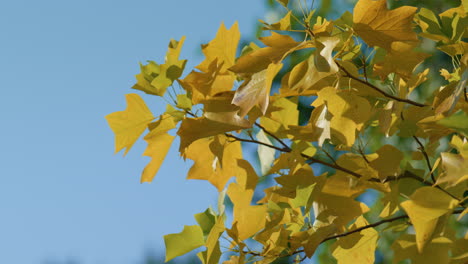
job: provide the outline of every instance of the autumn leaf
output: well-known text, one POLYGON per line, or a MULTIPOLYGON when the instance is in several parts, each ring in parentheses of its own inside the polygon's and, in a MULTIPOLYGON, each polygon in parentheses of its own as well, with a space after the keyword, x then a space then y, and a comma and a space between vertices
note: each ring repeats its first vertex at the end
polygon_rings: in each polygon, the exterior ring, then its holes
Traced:
POLYGON ((283 66, 282 64, 274 64, 272 63, 264 70, 260 72, 253 74, 251 78, 247 81, 237 90, 232 101, 232 103, 240 107, 239 116, 244 117, 254 106, 258 105, 263 114, 265 114, 268 107, 269 101, 270 90, 272 85, 273 79, 283 66))
POLYGON ((263 21, 264 20, 259 20, 261 23, 265 25, 264 30, 290 30, 291 28, 291 16, 292 12, 290 11, 286 13, 286 15, 277 22, 272 24, 269 24, 263 21))
POLYGON ((461 155, 444 152, 445 153, 441 153, 441 160, 442 164, 443 172, 438 178, 436 184, 448 183, 450 187, 458 184, 464 181, 468 180, 468 160, 461 155))
POLYGON ((314 47, 310 42, 297 42, 292 37, 272 32, 270 36, 259 38, 267 47, 262 48, 255 50, 240 57, 236 62, 229 70, 243 76, 249 76, 264 70, 268 68, 270 64, 274 64, 279 65, 282 59, 288 54, 297 50, 314 47))
POLYGON ((193 71, 187 75, 184 79, 179 79, 178 82, 191 96, 192 102, 194 105, 199 103, 204 100, 208 99, 213 96, 219 93, 225 92, 231 90, 234 84, 236 78, 233 74, 220 72, 223 64, 219 64, 215 58, 208 67, 201 72, 197 71, 193 71))
POLYGON ((457 201, 445 193, 433 187, 423 187, 418 189, 411 195, 411 199, 401 203, 401 205, 408 215, 416 231, 416 244, 419 253, 422 253, 426 244, 431 241, 433 232, 437 224, 438 219, 443 215, 450 212, 458 203, 457 201))
MULTIPOLYGON (((375 257, 374 253, 376 249, 377 244, 378 234, 376 230, 372 228, 368 228, 358 232, 354 233, 339 240, 332 246, 333 250, 333 255, 337 260, 339 264, 353 263, 372 264, 374 263, 375 257)), ((368 224, 364 217, 359 217, 356 221, 354 225, 349 229, 352 230, 365 226, 368 224)))
POLYGON ((136 94, 126 94, 127 107, 126 110, 113 113, 106 116, 108 122, 115 135, 115 154, 126 147, 124 154, 125 156, 132 146, 146 129, 148 125, 154 118, 151 112, 141 97, 136 94))
POLYGON ((369 117, 371 107, 367 100, 361 97, 348 92, 338 92, 332 87, 327 87, 319 91, 317 100, 312 105, 316 107, 325 104, 327 110, 320 116, 318 121, 322 122, 321 126, 326 127, 326 123, 328 120, 330 128, 332 141, 349 146, 353 145, 356 137, 356 130, 361 130, 363 124, 369 117))
POLYGON ((405 234, 401 236, 393 243, 392 248, 395 252, 394 263, 398 263, 403 260, 407 259, 411 259, 413 264, 440 263, 449 263, 449 252, 452 241, 445 237, 438 237, 431 240, 428 244, 424 253, 419 252, 417 246, 415 235, 405 234))
POLYGON ((378 63, 374 65, 374 72, 380 76, 381 80, 385 80, 390 73, 395 73, 405 80, 408 80, 412 77, 413 71, 417 65, 418 65, 431 55, 421 52, 417 52, 413 50, 413 45, 408 44, 403 42, 396 41, 391 44, 391 50, 386 55, 383 61, 378 63))
POLYGON ((195 215, 197 226, 186 226, 181 233, 165 236, 167 261, 200 247, 196 255, 202 264, 242 264, 247 263, 266 264, 284 261, 304 262, 307 257, 324 263, 362 263, 410 261, 417 264, 464 263, 468 257, 466 251, 468 236, 461 228, 468 212, 465 207, 468 175, 468 92, 467 16, 468 0, 463 0, 459 6, 447 9, 447 2, 418 4, 411 6, 379 0, 357 0, 353 13, 346 12, 336 20, 324 16, 333 1, 325 0, 317 11, 301 4, 302 16, 296 12, 300 1, 276 0, 279 7, 287 9, 275 23, 269 24, 263 21, 256 38, 243 40, 244 45, 239 49, 240 34, 237 22, 230 29, 221 24, 214 39, 200 47, 205 59, 189 73, 181 78, 186 61, 178 59, 184 39, 170 42, 164 65, 150 61, 142 66, 134 88, 153 95, 164 96, 153 103, 167 107, 156 119, 141 98, 135 94, 127 95, 127 109, 105 117, 116 136, 116 151, 128 150, 148 127, 149 131, 143 139, 149 144, 143 154, 152 158, 143 171, 141 181, 151 183, 176 137, 180 140, 179 153, 183 160, 192 163, 186 178, 208 181, 218 192, 216 211, 210 208, 195 215), (386 252, 391 239, 392 251, 386 252), (390 10, 387 6, 402 6, 390 10))
POLYGON ((396 41, 417 41, 417 35, 412 29, 412 21, 417 9, 417 7, 403 6, 393 10, 388 10, 386 0, 359 0, 354 9, 354 14, 353 18, 354 24, 353 28, 360 37, 370 46, 378 46, 391 51, 391 44, 396 41))
POLYGON ((190 169, 187 175, 187 179, 207 180, 216 187, 219 192, 223 189, 230 178, 238 175, 237 160, 242 158, 241 146, 239 142, 229 142, 225 136, 219 136, 215 138, 204 138, 194 141, 185 151, 185 157, 194 161, 193 165, 190 169))
POLYGON ((168 52, 167 52, 164 64, 159 65, 156 63, 151 61, 146 65, 141 65, 141 73, 136 75, 137 83, 131 88, 140 90, 148 94, 163 96, 166 90, 175 80, 181 76, 186 64, 187 60, 179 60, 180 52, 186 37, 182 37, 180 41, 171 40, 169 44, 168 52))
POLYGON ((227 132, 232 131, 244 129, 250 126, 244 126, 240 125, 214 121, 205 117, 200 117, 198 118, 188 118, 183 120, 177 133, 181 140, 179 150, 182 153, 184 153, 185 149, 196 140, 213 136, 227 132))
POLYGON ((216 37, 207 44, 202 45, 202 51, 205 56, 205 60, 195 68, 207 73, 211 63, 215 60, 218 65, 221 65, 220 70, 221 73, 225 73, 227 69, 233 65, 235 61, 237 48, 238 43, 240 39, 240 34, 238 24, 236 21, 231 28, 227 29, 223 22, 217 31, 216 37))
POLYGON ((264 205, 250 205, 253 194, 253 190, 249 189, 245 189, 237 183, 231 183, 228 188, 227 192, 229 197, 234 204, 233 221, 233 225, 237 223, 238 232, 238 236, 240 240, 244 240, 252 236, 259 231, 264 228, 267 211, 267 207, 264 205))
POLYGON ((170 148, 175 137, 166 133, 161 134, 149 135, 144 138, 148 142, 148 146, 143 155, 148 156, 152 158, 151 162, 147 165, 143 171, 141 178, 141 183, 146 182, 150 182, 153 180, 170 148))
POLYGON ((203 252, 201 252, 203 257, 204 262, 202 263, 207 264, 218 264, 222 253, 220 249, 220 244, 219 239, 222 234, 225 230, 224 220, 224 216, 219 216, 217 219, 215 224, 208 235, 205 244, 207 248, 207 250, 203 252))
POLYGON ((205 243, 203 236, 202 230, 199 226, 193 225, 195 226, 185 226, 181 233, 173 234, 168 235, 164 236, 164 239, 166 247, 166 257, 165 262, 166 262, 176 257, 180 256, 189 252, 195 249, 204 245, 205 243))

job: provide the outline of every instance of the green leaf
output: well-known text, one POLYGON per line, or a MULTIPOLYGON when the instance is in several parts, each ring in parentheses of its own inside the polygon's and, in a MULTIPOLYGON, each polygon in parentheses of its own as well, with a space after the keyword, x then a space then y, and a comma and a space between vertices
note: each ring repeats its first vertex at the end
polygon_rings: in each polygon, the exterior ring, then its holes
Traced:
POLYGON ((451 115, 447 117, 436 122, 438 124, 452 129, 463 134, 466 137, 468 137, 468 116, 466 112, 462 110, 458 110, 458 111, 451 115))
POLYGON ((166 90, 175 80, 181 76, 185 67, 187 60, 179 60, 180 52, 185 39, 183 36, 180 41, 178 41, 171 39, 164 64, 159 65, 151 60, 147 65, 140 65, 141 73, 136 75, 137 83, 131 88, 140 90, 148 94, 162 96, 165 94, 166 90))
POLYGON ((203 233, 205 236, 209 234, 212 228, 216 222, 216 215, 211 208, 207 208, 204 212, 196 214, 194 216, 197 222, 203 231, 203 233))
POLYGON ((165 262, 166 262, 174 258, 185 254, 195 249, 204 245, 205 243, 202 230, 199 226, 195 225, 193 226, 185 226, 182 232, 180 233, 165 235, 164 238, 166 249, 166 257, 165 262))

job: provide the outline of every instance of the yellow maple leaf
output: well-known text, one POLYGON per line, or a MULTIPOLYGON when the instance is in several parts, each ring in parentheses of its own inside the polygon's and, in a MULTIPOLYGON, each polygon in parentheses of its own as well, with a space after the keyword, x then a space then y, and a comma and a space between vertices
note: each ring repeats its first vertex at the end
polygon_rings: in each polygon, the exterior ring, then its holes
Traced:
POLYGON ((209 119, 205 117, 200 117, 198 118, 187 118, 183 120, 177 133, 180 138, 180 146, 179 150, 182 154, 186 148, 195 141, 199 139, 218 135, 226 132, 244 129, 251 126, 246 126, 238 125, 230 123, 220 122, 209 119))
MULTIPOLYGON (((337 260, 339 264, 355 263, 366 264, 366 263, 370 264, 374 263, 375 257, 375 252, 377 245, 378 234, 376 230, 372 228, 368 228, 363 230, 341 238, 332 246, 333 250, 332 254, 337 260)), ((368 223, 364 217, 360 216, 353 225, 350 229, 351 230, 368 225, 368 223)))
POLYGON ((359 0, 354 9, 354 14, 353 18, 354 24, 353 28, 358 35, 370 46, 378 46, 390 50, 391 48, 391 44, 396 41, 417 41, 417 34, 412 29, 412 21, 417 9, 417 7, 403 6, 393 10, 388 10, 386 0, 379 0, 375 1, 371 0, 359 0))
POLYGON ((154 118, 151 112, 141 97, 136 94, 126 94, 127 107, 125 110, 112 113, 106 116, 108 122, 115 135, 115 154, 126 147, 124 154, 125 156, 132 146, 140 136, 144 132, 148 125, 154 118))
POLYGON ((229 142, 225 136, 219 136, 219 138, 203 138, 194 142, 186 149, 184 157, 193 160, 194 164, 190 169, 187 175, 188 180, 189 179, 207 180, 216 187, 219 192, 223 189, 230 178, 238 174, 237 160, 242 158, 242 153, 240 144, 238 141, 234 142, 229 142))
POLYGON ((264 70, 254 74, 252 76, 249 80, 244 82, 244 85, 239 88, 236 92, 232 101, 232 103, 240 107, 239 115, 243 117, 257 104, 264 115, 265 114, 269 103, 269 99, 270 91, 273 80, 276 75, 280 70, 284 64, 279 63, 279 64, 272 63, 264 70))
POLYGON ((438 237, 431 240, 426 247, 426 250, 422 253, 418 251, 415 235, 403 234, 392 244, 392 248, 395 254, 393 263, 399 263, 405 259, 411 259, 413 264, 442 263, 451 263, 449 256, 449 251, 452 245, 452 241, 445 237, 438 237))
POLYGON ((148 156, 152 158, 150 162, 144 169, 142 173, 140 182, 151 182, 157 173, 162 163, 170 148, 175 137, 171 135, 167 134, 168 131, 175 128, 176 124, 173 117, 168 114, 161 115, 159 120, 148 125, 150 132, 143 139, 149 144, 143 154, 144 156, 148 156))
POLYGON ((207 44, 202 45, 202 51, 205 56, 205 60, 196 67, 198 69, 204 72, 208 70, 209 66, 215 59, 218 65, 222 65, 220 70, 223 74, 230 67, 234 65, 238 43, 240 39, 240 34, 238 24, 236 21, 231 28, 227 29, 223 22, 220 26, 216 35, 216 37, 207 44))
POLYGON ((234 74, 227 72, 222 74, 221 71, 223 64, 219 64, 216 58, 201 72, 195 71, 190 72, 184 79, 178 81, 181 86, 187 91, 191 93, 191 97, 193 104, 197 104, 204 100, 209 98, 219 93, 229 91, 231 90, 234 84, 236 77, 234 74))
POLYGON ((166 133, 159 134, 148 134, 145 138, 148 144, 147 148, 143 154, 144 156, 148 156, 152 158, 150 162, 144 169, 142 173, 140 182, 150 182, 153 180, 170 148, 175 137, 166 133))
POLYGON ((311 42, 297 42, 292 37, 272 32, 272 36, 263 37, 259 39, 268 47, 257 49, 240 57, 236 62, 229 70, 238 74, 248 76, 266 69, 271 63, 278 64, 288 53, 301 49, 310 48, 314 46, 311 42))
POLYGON ((445 193, 433 187, 426 186, 418 189, 411 195, 411 199, 401 203, 401 205, 408 215, 415 229, 416 235, 416 242, 419 253, 422 253, 426 244, 431 240, 439 218, 445 214, 450 212, 458 203, 458 201, 449 196, 445 193))
POLYGON ((250 205, 254 190, 252 189, 246 189, 242 186, 236 183, 231 183, 228 188, 227 192, 229 197, 234 204, 233 213, 233 226, 237 224, 238 237, 240 240, 244 240, 252 236, 256 233, 263 229, 265 226, 267 211, 266 205, 250 205))
POLYGON ((444 173, 439 176, 436 182, 437 186, 443 183, 449 183, 448 187, 454 186, 464 181, 468 180, 468 160, 461 155, 449 153, 444 151, 441 155, 442 166, 444 173))
POLYGON ((334 87, 326 87, 318 92, 318 97, 312 105, 318 107, 322 105, 326 105, 325 112, 320 119, 322 123, 326 123, 325 120, 329 121, 332 141, 349 146, 353 146, 356 136, 356 130, 361 130, 364 123, 369 119, 371 111, 371 105, 367 100, 350 92, 343 91, 338 93, 334 87))
POLYGON ((431 55, 428 54, 414 51, 412 45, 398 41, 391 44, 391 50, 386 55, 383 61, 378 63, 374 64, 374 72, 380 76, 381 80, 385 80, 390 73, 395 73, 405 80, 408 80, 413 77, 413 69, 431 55))
POLYGON ((355 219, 359 216, 371 210, 363 203, 356 201, 352 198, 345 197, 327 194, 327 193, 322 192, 318 194, 314 204, 314 213, 316 217, 316 221, 314 223, 314 228, 318 228, 323 226, 327 226, 333 223, 339 231, 344 231, 347 225, 351 220, 355 219))

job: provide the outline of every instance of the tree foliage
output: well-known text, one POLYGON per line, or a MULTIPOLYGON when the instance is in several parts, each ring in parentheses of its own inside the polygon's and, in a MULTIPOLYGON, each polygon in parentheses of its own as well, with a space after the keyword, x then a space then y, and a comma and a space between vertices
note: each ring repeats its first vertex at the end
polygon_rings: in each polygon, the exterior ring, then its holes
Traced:
POLYGON ((178 58, 185 39, 171 40, 164 64, 151 61, 143 65, 133 88, 168 101, 165 112, 155 117, 138 94, 127 94, 127 110, 110 114, 106 117, 116 136, 116 153, 125 148, 125 155, 138 138, 148 129, 144 139, 149 145, 143 154, 152 158, 141 175, 141 182, 151 182, 172 145, 178 137, 180 156, 194 162, 186 178, 209 181, 220 193, 218 210, 209 209, 194 216, 199 225, 185 226, 182 233, 165 235, 166 261, 201 247, 205 249, 197 255, 203 264, 219 263, 224 253, 225 264, 246 263, 270 263, 289 256, 297 263, 313 257, 323 244, 338 263, 374 263, 380 240, 390 233, 393 262, 409 259, 414 263, 466 263, 468 259, 468 236, 463 216, 468 212, 466 200, 468 189, 468 116, 467 71, 468 2, 464 0, 458 7, 436 13, 428 9, 405 5, 389 10, 386 0, 359 0, 353 10, 334 20, 328 20, 303 5, 301 16, 291 10, 289 1, 283 0, 277 2, 285 8, 284 16, 276 23, 263 22, 264 37, 239 48, 240 34, 237 23, 228 28, 222 23, 213 41, 201 46, 205 59, 189 73, 183 76, 186 61, 178 58), (452 66, 438 69, 432 74, 426 62, 438 53, 451 59, 452 66), (260 166, 244 157, 246 145, 256 145, 260 166), (434 88, 433 74, 439 74, 445 82, 434 88), (227 198, 233 203, 232 216, 223 205, 227 198), (302 54, 301 61, 290 60, 295 54, 302 54), (308 101, 310 111, 299 106, 308 101))

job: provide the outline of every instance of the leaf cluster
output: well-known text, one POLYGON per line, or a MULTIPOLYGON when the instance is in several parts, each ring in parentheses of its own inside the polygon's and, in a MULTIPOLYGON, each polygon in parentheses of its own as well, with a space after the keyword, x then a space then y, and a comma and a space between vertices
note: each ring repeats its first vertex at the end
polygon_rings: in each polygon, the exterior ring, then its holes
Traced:
POLYGON ((229 29, 222 24, 213 40, 201 47, 206 59, 183 77, 186 60, 179 59, 184 40, 171 40, 164 64, 149 62, 143 65, 133 88, 168 102, 165 113, 155 117, 138 94, 127 94, 127 109, 105 116, 116 136, 116 153, 125 148, 125 154, 147 129, 144 139, 149 145, 143 154, 152 158, 141 175, 141 183, 152 181, 174 141, 178 137, 180 157, 194 161, 186 178, 208 181, 220 192, 218 211, 210 208, 194 216, 199 225, 185 226, 182 232, 165 236, 166 261, 201 247, 205 249, 197 255, 204 264, 219 263, 225 253, 225 264, 248 263, 270 263, 285 257, 292 257, 296 263, 312 258, 321 244, 328 244, 330 253, 338 263, 374 263, 379 239, 386 233, 396 234, 391 245, 394 263, 410 258, 413 263, 466 263, 468 259, 468 233, 452 228, 450 223, 463 221, 463 216, 468 212, 466 200, 468 187, 468 69, 467 18, 468 2, 464 1, 457 7, 437 14, 428 9, 408 6, 388 10, 386 0, 358 0, 352 13, 346 12, 334 21, 317 15, 304 4, 301 16, 290 10, 290 1, 282 0, 277 3, 285 8, 284 17, 274 24, 263 22, 263 30, 270 34, 239 48, 240 32, 236 23, 229 29), (438 69, 445 82, 430 93, 423 90, 432 84, 432 75, 423 63, 440 52, 451 58, 452 67, 438 69), (242 153, 248 143, 256 146, 260 164, 257 170, 242 153), (312 102, 304 123, 298 121, 305 114, 298 105, 304 99, 312 102), (232 203, 232 221, 227 221, 229 214, 223 205, 227 196, 232 203), (298 53, 307 54, 301 61, 291 63, 290 57, 298 53), (267 178, 275 182, 266 188, 260 182, 267 178), (379 194, 363 200, 369 189, 379 194))

